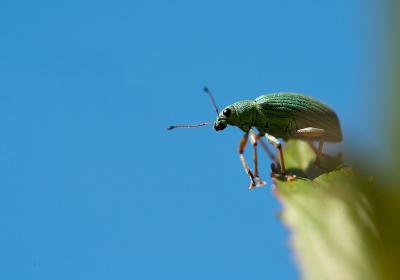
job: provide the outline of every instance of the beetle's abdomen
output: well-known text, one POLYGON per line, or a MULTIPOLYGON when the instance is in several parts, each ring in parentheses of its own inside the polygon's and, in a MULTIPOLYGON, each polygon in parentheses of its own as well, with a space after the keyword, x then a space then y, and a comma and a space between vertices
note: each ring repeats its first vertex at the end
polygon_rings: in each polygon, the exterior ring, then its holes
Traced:
MULTIPOLYGON (((324 129, 325 133, 325 141, 338 142, 342 141, 342 134, 338 118, 335 112, 331 108, 319 101, 310 97, 301 94, 293 93, 275 93, 271 94, 266 94, 254 99, 258 106, 258 114, 261 115, 259 119, 269 120, 273 120, 275 122, 282 120, 282 124, 287 124, 286 133, 290 129, 299 129, 309 127, 324 129)), ((263 125, 258 123, 255 125, 263 125)), ((281 135, 276 137, 282 137, 281 135)))

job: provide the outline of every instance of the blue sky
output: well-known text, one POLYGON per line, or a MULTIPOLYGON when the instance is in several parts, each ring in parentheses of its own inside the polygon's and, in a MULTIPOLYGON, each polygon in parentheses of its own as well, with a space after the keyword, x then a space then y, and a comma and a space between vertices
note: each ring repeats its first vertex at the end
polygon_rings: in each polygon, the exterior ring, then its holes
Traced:
MULTIPOLYGON (((379 118, 371 115, 371 106, 379 109, 380 75, 384 34, 382 27, 383 8, 372 1, 85 1, 53 2, 12 1, 0 4, 1 48, 0 57, 0 171, 0 278, 5 279, 297 279, 299 274, 288 246, 288 233, 277 218, 280 206, 272 194, 269 173, 270 160, 264 155, 260 156, 260 174, 268 182, 265 187, 248 191, 249 182, 238 157, 237 146, 243 132, 233 126, 217 134, 211 127, 167 131, 166 126, 214 121, 215 113, 209 98, 202 90, 205 85, 210 88, 220 109, 236 101, 255 98, 264 93, 291 91, 305 93, 330 105, 339 114, 345 142, 328 146, 328 151, 335 153, 347 147, 362 149, 375 143, 370 134, 372 128, 379 132, 379 118), (353 144, 360 138, 365 140, 358 145, 353 144)), ((249 146, 245 156, 250 162, 252 154, 249 146)))

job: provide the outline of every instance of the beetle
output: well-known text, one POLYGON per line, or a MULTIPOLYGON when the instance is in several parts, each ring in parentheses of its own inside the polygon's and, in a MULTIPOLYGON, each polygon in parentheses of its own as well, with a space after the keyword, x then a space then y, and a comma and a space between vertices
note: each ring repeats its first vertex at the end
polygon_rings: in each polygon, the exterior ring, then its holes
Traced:
MULTIPOLYGON (((332 142, 339 142, 343 140, 339 120, 336 114, 330 107, 319 101, 303 94, 288 92, 284 92, 265 94, 260 96, 254 100, 245 100, 234 103, 228 106, 219 112, 212 95, 208 88, 204 88, 211 98, 218 116, 213 123, 203 123, 196 125, 185 125, 171 126, 166 129, 181 128, 190 128, 213 124, 213 127, 217 132, 226 129, 228 125, 236 126, 245 133, 239 142, 239 156, 246 172, 250 178, 250 182, 249 189, 265 184, 258 175, 257 152, 257 143, 264 135, 268 142, 278 149, 281 172, 286 178, 290 180, 291 176, 286 173, 281 143, 277 138, 281 138, 285 141, 292 139, 298 139, 307 141, 316 153, 316 158, 314 163, 319 169, 327 171, 331 168, 320 165, 323 145, 325 141, 332 142), (249 168, 243 155, 244 150, 248 140, 249 136, 254 150, 253 156, 254 158, 254 174, 249 168), (315 148, 312 144, 313 141, 319 141, 318 148, 315 148), (258 133, 253 130, 253 127, 257 129, 258 133)), ((270 165, 274 174, 275 171, 275 164, 270 165)))

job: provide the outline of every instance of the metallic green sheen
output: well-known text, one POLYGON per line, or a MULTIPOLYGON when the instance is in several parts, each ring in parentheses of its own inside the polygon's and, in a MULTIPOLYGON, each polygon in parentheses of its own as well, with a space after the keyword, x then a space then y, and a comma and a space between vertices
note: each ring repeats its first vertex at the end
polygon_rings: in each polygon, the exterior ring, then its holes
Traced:
POLYGON ((254 101, 250 100, 239 101, 226 107, 218 116, 214 123, 214 127, 222 124, 223 128, 228 124, 233 126, 237 126, 243 131, 247 133, 253 127, 257 128, 262 135, 267 133, 277 138, 282 138, 286 140, 290 138, 301 139, 305 140, 310 138, 298 136, 294 137, 289 134, 290 131, 310 127, 324 130, 325 141, 336 142, 342 141, 342 134, 338 118, 335 112, 328 106, 317 100, 302 94, 281 92, 283 93, 279 93, 265 94, 255 99, 254 101), (227 118, 223 113, 225 109, 231 109, 231 115, 227 118))

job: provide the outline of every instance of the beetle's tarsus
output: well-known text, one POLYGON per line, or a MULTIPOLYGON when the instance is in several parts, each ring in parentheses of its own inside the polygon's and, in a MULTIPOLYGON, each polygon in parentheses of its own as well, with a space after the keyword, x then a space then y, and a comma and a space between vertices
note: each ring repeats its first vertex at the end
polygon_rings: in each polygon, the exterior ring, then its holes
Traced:
POLYGON ((257 187, 257 186, 254 181, 252 181, 248 188, 250 190, 256 187, 257 187))
POLYGON ((251 170, 249 170, 248 174, 250 178, 251 182, 251 183, 248 188, 248 189, 252 189, 258 187, 264 186, 267 183, 263 181, 258 175, 256 176, 252 174, 251 170), (256 178, 257 184, 254 179, 254 178, 256 178))
POLYGON ((267 183, 265 182, 258 176, 256 176, 257 183, 257 187, 260 187, 265 185, 267 183))
POLYGON ((249 186, 248 189, 252 189, 256 187, 258 185, 255 182, 254 177, 255 179, 255 177, 250 169, 248 169, 247 172, 248 176, 249 174, 250 180, 251 181, 249 186))
POLYGON ((288 175, 285 175, 286 180, 289 181, 294 181, 296 179, 296 175, 292 174, 288 175))
POLYGON ((283 179, 287 181, 292 181, 296 179, 296 175, 292 174, 281 173, 278 173, 275 163, 271 163, 271 168, 272 172, 270 174, 271 178, 274 178, 282 180, 283 179))

